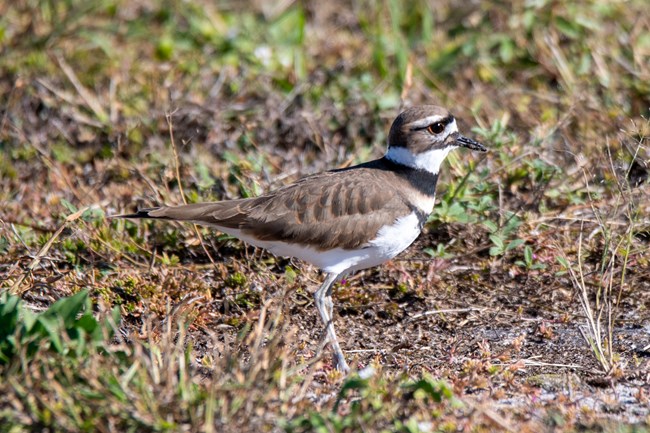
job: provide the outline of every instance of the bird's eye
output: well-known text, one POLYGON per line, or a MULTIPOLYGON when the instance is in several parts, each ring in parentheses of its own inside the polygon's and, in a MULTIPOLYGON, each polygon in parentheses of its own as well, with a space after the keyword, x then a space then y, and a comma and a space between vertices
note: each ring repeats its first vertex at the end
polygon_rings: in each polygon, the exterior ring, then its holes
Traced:
POLYGON ((432 134, 438 134, 442 133, 445 129, 445 124, 441 122, 437 122, 432 124, 427 127, 427 131, 432 134))

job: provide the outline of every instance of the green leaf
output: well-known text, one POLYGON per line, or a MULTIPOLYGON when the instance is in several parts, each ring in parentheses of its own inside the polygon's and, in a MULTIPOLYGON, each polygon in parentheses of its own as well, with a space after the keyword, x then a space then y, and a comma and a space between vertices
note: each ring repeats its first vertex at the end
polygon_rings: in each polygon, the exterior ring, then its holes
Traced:
POLYGON ((171 36, 165 35, 159 39, 155 49, 155 55, 157 59, 163 61, 167 61, 172 58, 174 53, 175 45, 174 41, 171 36))
POLYGON ((465 211, 465 210, 462 205, 458 202, 454 202, 449 208, 448 213, 449 216, 456 217, 456 218, 462 215, 465 211))
POLYGON ((45 312, 42 315, 46 317, 55 317, 63 320, 63 323, 66 328, 73 326, 76 321, 78 315, 85 307, 87 310, 92 306, 88 304, 90 301, 88 297, 88 291, 83 290, 70 297, 61 299, 56 302, 45 312))
POLYGON ((526 246, 524 249, 524 260, 525 262, 528 266, 532 264, 533 260, 533 256, 532 249, 530 246, 526 246))
POLYGON ((515 239, 508 244, 505 251, 509 251, 512 250, 525 243, 526 242, 522 239, 515 239))
POLYGON ((413 392, 420 391, 436 402, 440 402, 444 399, 447 400, 453 398, 453 392, 447 383, 433 379, 429 377, 425 377, 417 381, 406 386, 406 388, 413 392))
POLYGON ((345 381, 340 391, 336 402, 334 408, 335 412, 337 410, 339 405, 347 395, 349 391, 354 390, 359 390, 364 389, 368 387, 368 379, 363 379, 358 376, 352 376, 345 381))
POLYGON ((125 403, 129 401, 127 394, 125 393, 119 380, 113 376, 108 379, 107 384, 108 390, 121 402, 125 403))
POLYGON ((291 266, 287 266, 285 269, 285 279, 287 283, 288 284, 292 284, 294 283, 297 276, 296 272, 291 266))
POLYGON ((562 256, 556 256, 556 261, 566 269, 570 269, 570 265, 566 258, 562 256))
POLYGON ((29 333, 35 325, 37 320, 38 314, 31 311, 32 310, 21 308, 21 319, 25 332, 29 333))
POLYGON ((504 244, 504 240, 500 235, 496 234, 491 234, 493 235, 489 235, 489 239, 492 241, 494 245, 502 251, 503 251, 505 246, 504 244))
POLYGON ((501 41, 499 48, 499 54, 501 59, 503 63, 508 64, 512 61, 514 57, 515 45, 512 39, 506 38, 501 41))
POLYGON ((555 24, 558 30, 566 36, 572 39, 575 39, 579 37, 581 32, 581 27, 576 23, 568 20, 562 17, 555 17, 555 24))
POLYGON ((491 247, 489 250, 490 257, 491 256, 497 256, 502 254, 503 253, 503 249, 496 247, 491 247))
POLYGON ((61 329, 62 331, 61 323, 56 316, 49 315, 49 316, 44 313, 37 317, 36 324, 32 329, 33 329, 30 340, 36 344, 43 340, 42 337, 48 337, 45 341, 52 345, 57 352, 64 353, 64 347, 61 338, 61 329))
POLYGON ((19 317, 20 309, 20 297, 9 295, 5 293, 0 300, 0 341, 7 336, 13 334, 19 317))
POLYGON ((491 220, 486 220, 482 222, 483 226, 491 233, 494 233, 498 231, 498 227, 497 223, 491 220))
POLYGON ((61 204, 71 213, 74 213, 78 211, 78 209, 72 204, 67 200, 62 198, 61 200, 61 204))
POLYGON ((81 329, 90 334, 96 331, 95 330, 99 328, 99 324, 95 318, 90 314, 85 314, 80 317, 74 325, 75 328, 81 329))
POLYGON ((74 354, 77 358, 82 357, 87 353, 89 342, 95 347, 102 347, 109 344, 114 331, 114 326, 120 322, 120 312, 119 307, 113 308, 110 316, 100 323, 94 317, 92 311, 92 303, 86 290, 67 298, 63 298, 56 302, 43 313, 36 313, 23 306, 19 298, 7 295, 0 296, 0 363, 4 364, 12 362, 16 355, 16 346, 26 347, 28 359, 37 355, 39 351, 53 350, 61 354, 74 354))

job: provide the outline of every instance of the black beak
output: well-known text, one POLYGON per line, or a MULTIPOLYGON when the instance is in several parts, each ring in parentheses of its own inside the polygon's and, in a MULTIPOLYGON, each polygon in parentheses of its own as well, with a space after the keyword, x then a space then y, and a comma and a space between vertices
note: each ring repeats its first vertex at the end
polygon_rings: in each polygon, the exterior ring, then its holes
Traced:
POLYGON ((474 140, 461 135, 459 135, 456 139, 457 144, 461 147, 464 147, 469 149, 483 152, 487 152, 487 148, 480 143, 474 140))

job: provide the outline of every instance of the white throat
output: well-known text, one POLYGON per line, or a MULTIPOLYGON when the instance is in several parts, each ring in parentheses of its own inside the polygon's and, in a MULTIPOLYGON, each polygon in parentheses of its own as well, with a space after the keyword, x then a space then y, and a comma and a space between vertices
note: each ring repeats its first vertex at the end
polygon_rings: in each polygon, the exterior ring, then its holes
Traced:
POLYGON ((390 147, 385 155, 386 158, 398 164, 417 169, 425 170, 433 174, 438 174, 441 165, 450 151, 456 148, 458 146, 449 146, 437 149, 433 149, 419 154, 414 154, 404 147, 390 147))

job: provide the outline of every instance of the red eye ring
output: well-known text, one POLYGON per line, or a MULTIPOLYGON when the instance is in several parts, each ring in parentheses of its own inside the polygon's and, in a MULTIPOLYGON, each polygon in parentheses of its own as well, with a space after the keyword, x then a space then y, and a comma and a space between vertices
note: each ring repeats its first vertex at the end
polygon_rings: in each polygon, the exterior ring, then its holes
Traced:
POLYGON ((427 131, 432 134, 438 134, 442 133, 445 129, 446 125, 441 122, 437 122, 432 124, 427 127, 427 131))

